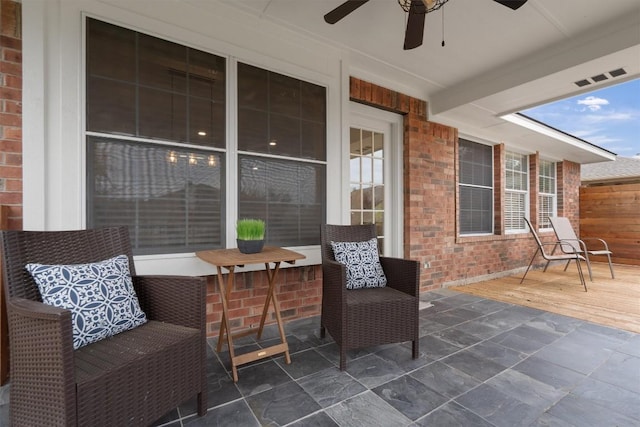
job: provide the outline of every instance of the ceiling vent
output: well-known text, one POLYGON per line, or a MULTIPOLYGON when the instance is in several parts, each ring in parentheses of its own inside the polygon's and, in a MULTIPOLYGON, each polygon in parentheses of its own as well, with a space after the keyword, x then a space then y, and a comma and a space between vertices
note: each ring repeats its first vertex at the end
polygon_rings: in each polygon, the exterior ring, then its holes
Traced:
MULTIPOLYGON (((605 73, 601 73, 590 78, 586 78, 581 80, 575 81, 574 84, 579 87, 584 87, 589 85, 595 83, 601 82, 610 79, 605 73)), ((608 74, 611 78, 615 78, 627 74, 626 70, 619 68, 608 72, 608 74)))
POLYGON ((620 69, 613 70, 608 73, 614 78, 627 74, 626 70, 622 69, 624 68, 618 68, 620 69))
POLYGON ((600 75, 593 76, 592 79, 595 82, 600 82, 608 79, 608 77, 604 74, 598 74, 600 75))

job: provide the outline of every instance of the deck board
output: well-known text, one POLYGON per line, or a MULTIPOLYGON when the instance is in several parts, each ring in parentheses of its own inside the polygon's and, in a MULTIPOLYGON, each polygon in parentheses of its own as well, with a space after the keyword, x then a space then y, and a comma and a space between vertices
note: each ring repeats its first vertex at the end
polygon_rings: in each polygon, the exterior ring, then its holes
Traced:
POLYGON ((460 286, 452 287, 450 289, 474 295, 509 303, 531 307, 633 332, 640 333, 640 266, 614 264, 616 279, 611 279, 607 263, 592 263, 594 282, 589 281, 586 266, 584 267, 585 277, 587 281, 588 293, 581 285, 574 265, 569 266, 568 271, 563 271, 563 265, 551 266, 545 273, 541 270, 530 271, 522 284, 520 284, 521 276, 512 276, 460 286))

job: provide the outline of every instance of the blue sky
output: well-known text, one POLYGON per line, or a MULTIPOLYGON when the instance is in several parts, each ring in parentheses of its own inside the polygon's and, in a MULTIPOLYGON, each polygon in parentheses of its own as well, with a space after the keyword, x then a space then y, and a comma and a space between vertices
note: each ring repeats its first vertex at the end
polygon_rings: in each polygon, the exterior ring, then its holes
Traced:
POLYGON ((629 157, 640 156, 640 79, 630 81, 526 110, 521 113, 541 122, 606 149, 621 156, 629 157))

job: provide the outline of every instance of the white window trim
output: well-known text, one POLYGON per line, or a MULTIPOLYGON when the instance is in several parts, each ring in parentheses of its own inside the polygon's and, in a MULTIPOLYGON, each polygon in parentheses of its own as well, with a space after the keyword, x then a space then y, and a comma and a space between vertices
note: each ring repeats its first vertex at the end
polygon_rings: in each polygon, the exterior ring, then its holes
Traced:
MULTIPOLYGON (((344 53, 310 39, 293 39, 278 31, 265 33, 267 27, 274 24, 263 22, 258 26, 246 21, 238 23, 218 15, 213 8, 204 13, 199 9, 181 8, 177 15, 178 4, 164 8, 149 8, 143 4, 129 3, 126 8, 97 0, 70 1, 59 2, 24 2, 23 7, 23 64, 24 70, 23 121, 31 124, 24 129, 23 159, 24 184, 24 228, 43 230, 78 229, 86 227, 86 171, 84 107, 85 57, 85 18, 89 16, 227 58, 228 75, 232 75, 232 64, 237 60, 326 87, 327 91, 327 189, 340 187, 343 177, 339 174, 328 173, 332 168, 337 169, 342 160, 341 151, 343 135, 342 125, 347 114, 343 108, 348 96, 348 86, 344 86, 346 68, 344 53), (203 25, 197 26, 180 24, 192 21, 203 25)), ((178 274, 197 275, 214 273, 215 269, 188 253, 136 256, 136 268, 139 274, 178 274)), ((314 265, 320 262, 319 245, 294 248, 308 257, 295 265, 314 265)), ((234 115, 229 114, 227 156, 234 156, 232 144, 236 142, 234 115)), ((342 202, 327 195, 327 219, 341 208, 342 202)), ((236 204, 232 195, 227 204, 227 218, 235 218, 236 204)), ((227 167, 227 181, 235 179, 236 171, 227 167)), ((235 108, 234 99, 228 95, 228 108, 235 108)), ((233 227, 227 220, 227 240, 233 227)))
MULTIPOLYGON (((459 139, 463 139, 475 143, 492 147, 492 159, 491 165, 492 183, 492 187, 461 183, 459 178, 460 174, 459 155, 457 149, 455 154, 456 158, 456 162, 458 165, 458 170, 456 170, 456 179, 457 191, 461 186, 491 189, 492 214, 491 219, 491 232, 483 233, 462 233, 458 232, 458 237, 462 238, 488 236, 495 235, 495 193, 496 189, 495 174, 495 165, 493 159, 494 154, 495 156, 495 144, 467 134, 459 133, 459 139)), ((458 210, 456 213, 456 224, 460 221, 458 210)), ((460 196, 458 190, 458 198, 460 196)))

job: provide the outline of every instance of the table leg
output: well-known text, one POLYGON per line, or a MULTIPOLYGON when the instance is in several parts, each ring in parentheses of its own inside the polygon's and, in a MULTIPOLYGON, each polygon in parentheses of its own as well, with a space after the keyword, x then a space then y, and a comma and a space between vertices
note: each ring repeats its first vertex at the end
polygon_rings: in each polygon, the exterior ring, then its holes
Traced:
POLYGON ((221 321, 217 347, 217 352, 220 352, 222 348, 222 343, 225 337, 225 332, 232 369, 232 373, 234 382, 238 381, 237 369, 234 360, 235 356, 228 312, 228 303, 234 280, 234 266, 230 266, 226 284, 225 286, 221 267, 217 265, 217 270, 218 282, 221 298, 223 308, 223 312, 221 321))
POLYGON ((275 280, 279 271, 280 262, 274 262, 275 266, 273 270, 270 269, 269 263, 265 263, 265 270, 267 275, 269 286, 258 332, 258 339, 260 338, 264 325, 269 307, 270 302, 273 302, 274 309, 281 340, 281 343, 285 345, 286 349, 284 352, 285 356, 285 362, 290 365, 291 361, 285 334, 281 317, 279 304, 275 290, 275 280))
POLYGON ((257 340, 261 339, 261 336, 266 319, 267 314, 269 306, 271 302, 271 298, 274 293, 273 288, 275 280, 275 275, 279 268, 279 263, 275 263, 274 272, 270 268, 270 264, 265 262, 265 272, 267 276, 269 286, 264 305, 260 323, 257 333, 257 340))

